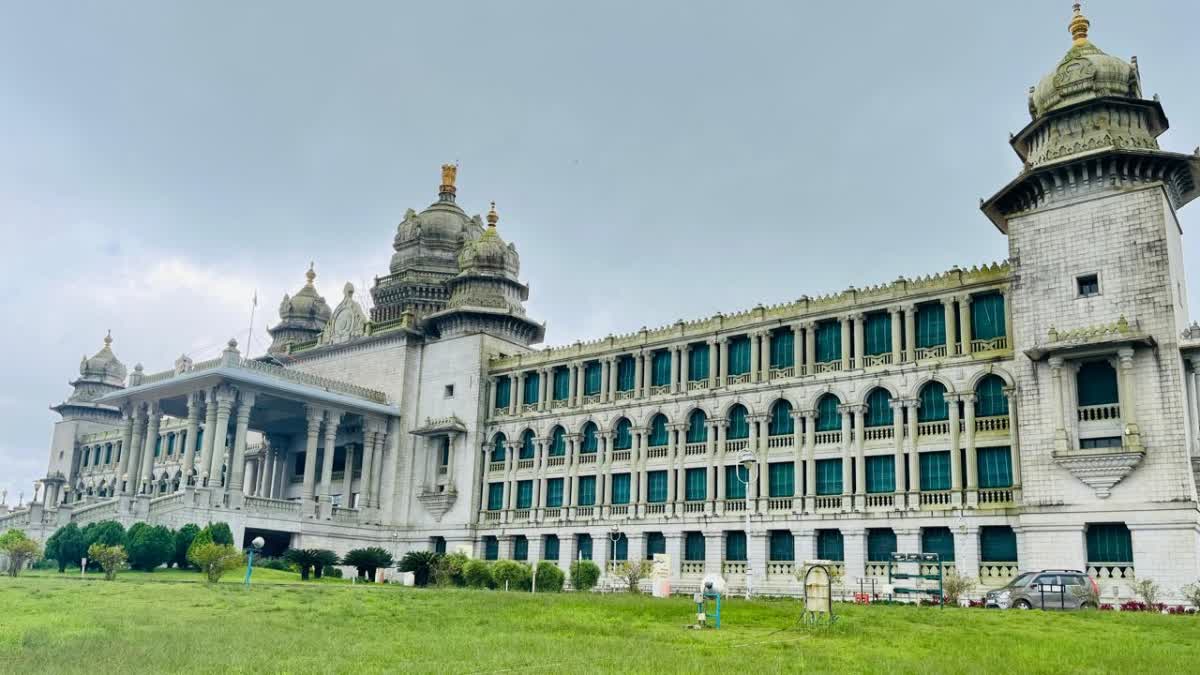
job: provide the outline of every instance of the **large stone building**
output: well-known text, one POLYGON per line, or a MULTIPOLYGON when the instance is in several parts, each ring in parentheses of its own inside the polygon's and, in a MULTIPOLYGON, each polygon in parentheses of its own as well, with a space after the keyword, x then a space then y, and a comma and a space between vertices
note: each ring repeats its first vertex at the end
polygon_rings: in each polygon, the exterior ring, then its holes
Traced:
POLYGON ((526 316, 517 250, 500 237, 494 206, 484 223, 457 205, 455 167, 445 166, 438 200, 420 213, 409 210, 396 231, 390 268, 372 287, 373 309, 366 315, 349 284, 335 309, 308 283, 282 302, 268 354, 248 359, 231 340, 221 358, 197 363, 182 356, 171 371, 128 373, 108 345, 83 362, 71 396, 59 406, 42 498, 0 522, 44 533, 68 521, 230 522, 239 534, 266 534, 276 546, 468 549, 477 557, 569 561, 583 556, 604 563, 669 552, 676 584, 686 586, 712 571, 771 592, 795 592, 794 565, 817 557, 841 562, 846 580, 881 578, 890 552, 935 552, 986 584, 998 584, 1023 568, 1089 569, 1107 596, 1127 594, 1131 576, 1154 578, 1170 592, 1200 577, 1200 523, 1194 467, 1200 448, 1199 331, 1189 330, 1177 209, 1196 197, 1200 155, 1164 152, 1156 140, 1168 127, 1160 102, 1143 96, 1137 62, 1106 55, 1088 40, 1088 22, 1077 9, 1068 26, 1074 41, 1060 63, 1029 92, 1030 123, 1010 140, 1024 169, 980 206, 1009 242, 1009 260, 979 269, 960 269, 539 351, 545 326, 526 316))

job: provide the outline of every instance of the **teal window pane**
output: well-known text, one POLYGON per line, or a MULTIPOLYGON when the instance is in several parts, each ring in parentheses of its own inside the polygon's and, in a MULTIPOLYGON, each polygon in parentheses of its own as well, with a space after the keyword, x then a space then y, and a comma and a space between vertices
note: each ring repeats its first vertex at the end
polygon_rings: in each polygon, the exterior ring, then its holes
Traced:
POLYGON ((866 492, 871 493, 890 493, 895 491, 895 461, 893 456, 888 455, 866 457, 865 465, 866 477, 866 492))
POLYGON ((667 501, 668 483, 668 473, 664 470, 647 472, 647 502, 652 503, 663 503, 667 501))
POLYGON ((1086 533, 1088 560, 1088 564, 1103 563, 1114 564, 1112 563, 1129 564, 1134 562, 1133 558, 1130 532, 1124 523, 1088 523, 1086 533))
POLYGON ((953 562, 955 559, 953 535, 948 527, 922 528, 921 541, 922 553, 935 553, 939 555, 942 562, 953 562))
POLYGON ((499 543, 497 538, 493 536, 488 536, 484 538, 484 556, 485 560, 493 561, 498 559, 499 551, 499 543))
POLYGON ((891 352, 891 318, 887 312, 877 312, 866 315, 864 324, 864 352, 868 355, 877 355, 891 352))
POLYGON ((792 417, 792 406, 788 401, 779 400, 772 406, 768 424, 768 434, 771 436, 784 436, 794 434, 794 421, 792 417))
POLYGON ((569 370, 565 368, 558 368, 554 370, 552 400, 558 401, 567 400, 569 393, 569 383, 570 377, 569 370))
POLYGON ((688 422, 688 426, 686 434, 686 443, 692 443, 707 442, 707 418, 704 412, 700 410, 695 410, 689 415, 688 422))
POLYGON ((523 480, 517 482, 517 500, 516 509, 527 509, 532 507, 533 485, 533 480, 523 480))
POLYGON ((490 461, 495 462, 503 462, 506 458, 506 437, 502 434, 497 434, 494 439, 491 451, 491 457, 490 461))
POLYGON ((920 490, 925 491, 949 490, 951 486, 951 453, 947 451, 940 451, 936 452, 927 452, 919 454, 920 490))
POLYGON ((104 461, 105 464, 110 464, 112 460, 112 445, 110 444, 105 446, 105 450, 104 461))
POLYGON ((795 557, 794 537, 790 531, 784 530, 774 530, 769 532, 769 561, 778 562, 787 562, 794 561, 795 557))
POLYGON ((897 552, 897 540, 894 531, 890 529, 867 529, 867 561, 872 562, 883 562, 890 561, 892 554, 897 552))
POLYGON ((945 319, 945 308, 939 303, 926 303, 918 306, 916 316, 916 348, 927 348, 946 344, 945 319))
POLYGON ((534 371, 526 374, 524 386, 524 395, 523 404, 531 404, 539 402, 540 384, 540 375, 534 371))
POLYGON ((546 503, 547 507, 557 508, 563 506, 564 478, 553 478, 547 480, 546 489, 546 503))
MULTIPOLYGON (((167 436, 167 455, 173 455, 174 453, 176 436, 173 434, 167 436)), ((97 449, 97 462, 99 457, 99 446, 97 449)))
POLYGON ((747 473, 745 469, 737 465, 725 466, 726 478, 726 499, 746 499, 746 489, 747 473))
POLYGON ((949 416, 949 407, 945 397, 945 388, 940 382, 930 382, 922 388, 919 396, 920 404, 918 411, 918 421, 922 422, 946 420, 949 416))
MULTIPOLYGON (((204 430, 200 429, 197 434, 196 443, 192 451, 196 454, 200 454, 200 450, 203 446, 204 430)), ((120 453, 120 449, 117 454, 119 461, 120 453)))
POLYGON ((663 415, 659 414, 652 419, 650 432, 648 440, 648 445, 652 447, 660 447, 669 444, 669 433, 667 425, 667 418, 663 415))
POLYGON ((501 409, 508 408, 511 403, 511 379, 507 376, 503 376, 496 382, 496 407, 501 409))
POLYGON ((817 557, 822 560, 839 561, 844 561, 844 542, 840 530, 817 530, 816 534, 817 544, 817 557))
POLYGON ((1015 533, 1010 526, 982 526, 980 532, 981 562, 1018 562, 1017 543, 1015 533))
POLYGON ((585 425, 582 436, 581 453, 589 454, 597 452, 598 448, 598 431, 597 426, 590 422, 585 425))
POLYGON ((585 560, 592 560, 593 556, 593 544, 591 536, 587 534, 579 534, 577 537, 578 556, 585 560))
POLYGON ((550 561, 556 561, 559 559, 560 545, 559 538, 555 535, 546 535, 543 546, 543 559, 550 561))
POLYGON ((1010 447, 1005 446, 1001 447, 977 448, 977 464, 979 488, 1010 488, 1013 484, 1010 447))
POLYGON ((793 462, 776 462, 768 465, 768 496, 774 498, 795 496, 794 482, 795 474, 793 462))
POLYGON ((746 336, 740 336, 730 340, 728 344, 728 354, 729 358, 728 371, 728 375, 741 375, 749 372, 751 365, 751 347, 749 338, 746 336))
POLYGON ((620 533, 616 540, 610 539, 610 549, 612 560, 617 561, 626 561, 628 558, 628 538, 624 533, 620 533))
POLYGON ((746 408, 738 404, 731 409, 728 416, 727 439, 733 440, 749 438, 749 425, 746 408))
POLYGON ((599 394, 601 389, 602 373, 602 367, 599 362, 593 361, 585 364, 584 371, 584 396, 590 396, 599 394))
POLYGON ((697 381, 706 380, 709 376, 709 345, 705 343, 699 343, 691 345, 688 359, 688 381, 697 381))
POLYGON ((522 437, 522 443, 518 459, 533 459, 535 455, 535 437, 532 430, 527 430, 522 437))
POLYGON ((577 501, 577 506, 593 506, 596 502, 596 476, 583 476, 579 478, 577 501))
POLYGON ((561 427, 555 427, 552 433, 549 451, 549 456, 564 456, 566 453, 566 437, 565 430, 561 427))
POLYGON ((513 546, 513 559, 519 561, 524 561, 528 560, 528 539, 523 535, 518 535, 514 537, 513 546))
POLYGON ((707 497, 706 491, 707 483, 707 469, 703 468, 687 468, 685 474, 685 499, 688 501, 704 501, 707 497))
POLYGON ((1008 403, 1007 398, 1004 394, 1004 381, 997 375, 988 375, 981 380, 975 389, 976 398, 975 405, 975 413, 977 417, 1008 416, 1008 403))
POLYGON ((786 368, 795 366, 794 333, 790 330, 780 330, 772 333, 770 352, 770 368, 786 368))
POLYGON ((841 326, 839 321, 825 321, 817 324, 815 338, 815 353, 816 361, 821 363, 841 360, 841 326))
POLYGON ((646 547, 646 556, 648 560, 652 560, 655 554, 666 554, 666 543, 665 536, 660 532, 651 532, 646 535, 645 543, 646 547))
POLYGON ((636 384, 636 366, 635 359, 631 356, 621 356, 618 362, 617 369, 617 391, 630 391, 634 389, 636 384))
POLYGON ((825 395, 818 401, 817 408, 816 431, 820 432, 827 431, 835 431, 841 429, 841 414, 838 409, 839 405, 837 398, 831 395, 825 395))
POLYGON ((1005 305, 1003 296, 998 292, 993 292, 973 296, 971 306, 971 326, 973 339, 988 340, 1005 335, 1006 331, 1005 305))
POLYGON ((865 426, 871 427, 892 426, 894 419, 893 411, 891 407, 891 394, 883 388, 876 388, 867 396, 867 412, 865 418, 865 426))
POLYGON ((154 450, 154 457, 159 457, 162 449, 162 437, 160 436, 155 439, 154 450))
POLYGON ((504 483, 490 483, 488 487, 488 510, 495 511, 504 509, 504 483))
POLYGON ((630 474, 626 473, 622 474, 616 474, 612 476, 612 503, 619 505, 629 504, 630 500, 630 474))
POLYGON ((652 358, 652 365, 651 382, 652 386, 665 386, 670 384, 671 374, 671 355, 669 351, 655 351, 652 358))
POLYGON ((843 494, 842 468, 842 459, 838 458, 816 460, 815 466, 816 474, 816 491, 819 496, 838 495, 843 494))
POLYGON ((628 419, 623 418, 617 423, 616 432, 614 438, 614 449, 619 450, 626 450, 632 448, 632 426, 628 419))
POLYGON ((705 540, 703 534, 699 532, 687 532, 685 535, 685 544, 684 561, 703 561, 705 558, 705 540))
POLYGON ((727 531, 725 534, 725 554, 724 559, 728 561, 747 561, 747 543, 745 531, 727 531))
POLYGON ((1078 391, 1078 406, 1084 406, 1110 404, 1119 403, 1116 372, 1110 364, 1104 361, 1083 363, 1077 372, 1076 378, 1078 391))

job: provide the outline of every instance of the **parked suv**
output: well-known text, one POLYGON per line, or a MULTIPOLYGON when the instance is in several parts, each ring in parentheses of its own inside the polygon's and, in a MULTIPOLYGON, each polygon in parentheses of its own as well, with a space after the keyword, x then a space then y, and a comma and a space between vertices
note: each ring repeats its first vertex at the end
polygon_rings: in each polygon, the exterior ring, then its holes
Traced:
POLYGON ((1095 608, 1095 598, 1099 593, 1097 583, 1083 572, 1076 570, 1042 570, 1037 572, 1022 573, 1002 588, 987 592, 984 604, 988 607, 1026 609, 1036 608, 1049 610, 1095 608))

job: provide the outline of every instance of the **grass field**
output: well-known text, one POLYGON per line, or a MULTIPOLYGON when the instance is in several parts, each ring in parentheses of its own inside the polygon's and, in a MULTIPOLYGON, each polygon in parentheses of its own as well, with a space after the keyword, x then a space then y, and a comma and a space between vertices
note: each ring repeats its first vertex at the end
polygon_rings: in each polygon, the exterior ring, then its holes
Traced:
POLYGON ((974 609, 836 605, 841 618, 831 629, 798 628, 799 603, 789 600, 726 601, 722 630, 688 631, 694 608, 686 597, 663 600, 631 595, 538 594, 353 585, 341 580, 300 583, 296 574, 257 569, 254 588, 245 590, 236 574, 211 588, 196 573, 161 571, 152 574, 124 573, 114 582, 45 572, 0 579, 0 673, 253 672, 725 672, 748 673, 793 671, 950 672, 1189 672, 1200 659, 1200 618, 1105 612, 1067 613, 1005 612, 974 609))

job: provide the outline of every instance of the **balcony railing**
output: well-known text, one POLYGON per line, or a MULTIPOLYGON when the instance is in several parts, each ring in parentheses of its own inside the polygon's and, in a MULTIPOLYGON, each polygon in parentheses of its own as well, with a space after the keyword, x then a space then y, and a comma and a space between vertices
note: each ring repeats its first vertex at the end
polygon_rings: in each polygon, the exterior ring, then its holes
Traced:
POLYGON ((697 442, 695 443, 686 443, 684 447, 684 452, 685 456, 705 455, 707 451, 707 442, 697 442))
POLYGON ((841 371, 842 365, 840 360, 834 360, 836 361, 819 362, 812 365, 813 370, 815 374, 818 374, 841 371))
POLYGON ((532 412, 536 411, 538 407, 538 403, 528 403, 521 406, 521 411, 524 413, 532 412))
POLYGON ((504 407, 500 407, 494 408, 492 413, 492 417, 497 417, 504 416, 508 414, 508 407, 506 406, 504 407))
POLYGON ((815 497, 815 507, 817 511, 841 511, 842 499, 841 495, 834 495, 832 496, 819 496, 815 497))
POLYGON ((789 367, 775 368, 771 368, 769 371, 769 375, 771 379, 787 377, 794 377, 796 372, 795 366, 787 366, 789 367))
POLYGON ((790 512, 792 509, 792 497, 777 497, 767 499, 767 507, 770 512, 790 512))
POLYGON ((596 463, 597 459, 598 453, 594 452, 582 453, 578 454, 578 464, 592 464, 596 463))
POLYGON ((726 499, 724 502, 724 510, 726 513, 735 512, 742 512, 747 510, 747 503, 745 499, 726 499))
POLYGON ((668 457, 670 448, 666 446, 647 447, 647 459, 659 459, 668 457))
POLYGON ((619 401, 624 400, 628 400, 636 398, 636 389, 631 389, 629 390, 619 391, 615 392, 614 399, 619 401))
POLYGON ((501 461, 489 463, 489 472, 500 472, 504 470, 505 466, 505 462, 501 461))
POLYGON ((610 515, 614 517, 623 517, 629 515, 630 506, 627 504, 621 504, 619 505, 612 505, 610 508, 610 515))
POLYGON ((1000 586, 1006 584, 1019 573, 1019 566, 1017 561, 996 562, 990 561, 980 563, 978 578, 981 585, 988 586, 1000 586))
POLYGON ((888 577, 888 562, 878 561, 870 561, 866 563, 865 570, 866 577, 888 577))
POLYGON ((595 394, 582 396, 582 401, 583 405, 587 405, 600 403, 601 399, 600 394, 595 394))
POLYGON ((488 523, 499 523, 503 512, 496 510, 491 511, 485 511, 481 512, 481 521, 488 523))
POLYGON ((726 385, 732 385, 748 383, 751 381, 751 374, 749 372, 735 375, 731 374, 726 377, 726 385))
POLYGON ((977 417, 975 420, 975 430, 977 433, 1006 432, 1010 429, 1010 419, 1008 415, 999 416, 977 417))
POLYGON ((745 575, 747 565, 747 561, 737 561, 727 560, 722 562, 722 573, 727 576, 736 575, 745 575))
POLYGON ((566 457, 562 456, 552 456, 547 458, 547 467, 552 467, 561 466, 565 464, 566 457))
POLYGON ((836 431, 816 432, 814 436, 814 441, 816 445, 833 445, 840 444, 842 439, 842 434, 840 430, 836 431))
POLYGON ((519 459, 517 465, 518 470, 531 469, 534 467, 535 459, 519 459))
POLYGON ((1088 575, 1100 582, 1108 580, 1124 580, 1133 581, 1135 577, 1134 572, 1134 568, 1132 563, 1109 562, 1087 562, 1087 571, 1088 575))
POLYGON ((993 351, 1004 351, 1009 349, 1009 341, 1007 336, 999 336, 994 338, 985 340, 979 339, 970 341, 970 349, 972 353, 988 352, 993 351))
POLYGON ((895 507, 895 495, 892 493, 870 493, 865 495, 865 499, 867 508, 876 509, 890 509, 895 507))
POLYGON ((1078 407, 1078 420, 1081 422, 1088 422, 1118 420, 1120 419, 1120 410, 1119 403, 1113 403, 1109 404, 1104 404, 1078 407))
POLYGON ((889 352, 872 355, 865 355, 863 358, 863 366, 867 368, 888 365, 892 364, 892 354, 889 352))
POLYGON ((894 437, 894 427, 888 426, 866 427, 864 435, 866 441, 877 441, 891 439, 894 437))
POLYGON ((767 566, 767 575, 770 577, 793 577, 795 566, 793 561, 768 561, 767 566))
POLYGON ((630 461, 631 451, 627 449, 623 450, 614 450, 611 454, 613 462, 625 462, 630 461))
POLYGON ((783 435, 769 436, 768 439, 768 448, 775 448, 792 447, 794 443, 794 434, 781 434, 783 435))
POLYGON ((645 511, 646 515, 665 515, 667 511, 667 503, 651 503, 646 505, 645 511))
POLYGON ((566 408, 569 404, 568 400, 564 399, 558 400, 552 400, 550 403, 550 408, 553 409, 566 408))
POLYGON ((917 429, 918 436, 928 437, 931 436, 944 436, 949 434, 950 430, 950 422, 947 420, 938 420, 940 421, 918 422, 917 429))
POLYGON ((922 491, 919 496, 919 503, 923 506, 947 506, 951 505, 952 499, 952 490, 941 490, 939 491, 922 491))
MULTIPOLYGON (((684 502, 684 514, 696 514, 705 512, 706 503, 703 501, 684 502)), ((656 505, 658 506, 664 506, 666 505, 656 505)), ((652 506, 657 506, 655 505, 649 505, 652 506)))
POLYGON ((526 521, 530 519, 530 509, 526 508, 522 509, 517 509, 512 512, 512 521, 526 521))
POLYGON ((749 443, 749 439, 738 439, 734 440, 726 440, 725 447, 727 453, 732 452, 737 452, 746 449, 749 443))
POLYGON ((978 493, 978 501, 981 506, 985 505, 996 506, 1010 505, 1014 503, 1014 493, 1012 488, 1000 488, 998 489, 980 489, 978 493))
POLYGON ((683 561, 681 565, 681 574, 689 576, 699 576, 704 574, 705 563, 702 561, 683 561))
POLYGON ((578 506, 574 508, 576 518, 591 518, 594 516, 595 508, 594 506, 578 506))
POLYGON ((655 385, 650 388, 650 395, 653 396, 664 395, 670 393, 670 385, 655 385))
POLYGON ((687 383, 687 391, 693 391, 707 389, 708 387, 708 379, 702 379, 700 380, 689 380, 687 383))
POLYGON ((562 518, 563 514, 563 509, 560 507, 548 507, 543 510, 542 516, 544 520, 558 520, 562 518))
POLYGON ((939 345, 925 348, 915 348, 915 355, 917 360, 922 360, 940 358, 944 358, 947 354, 947 349, 946 345, 939 345))

